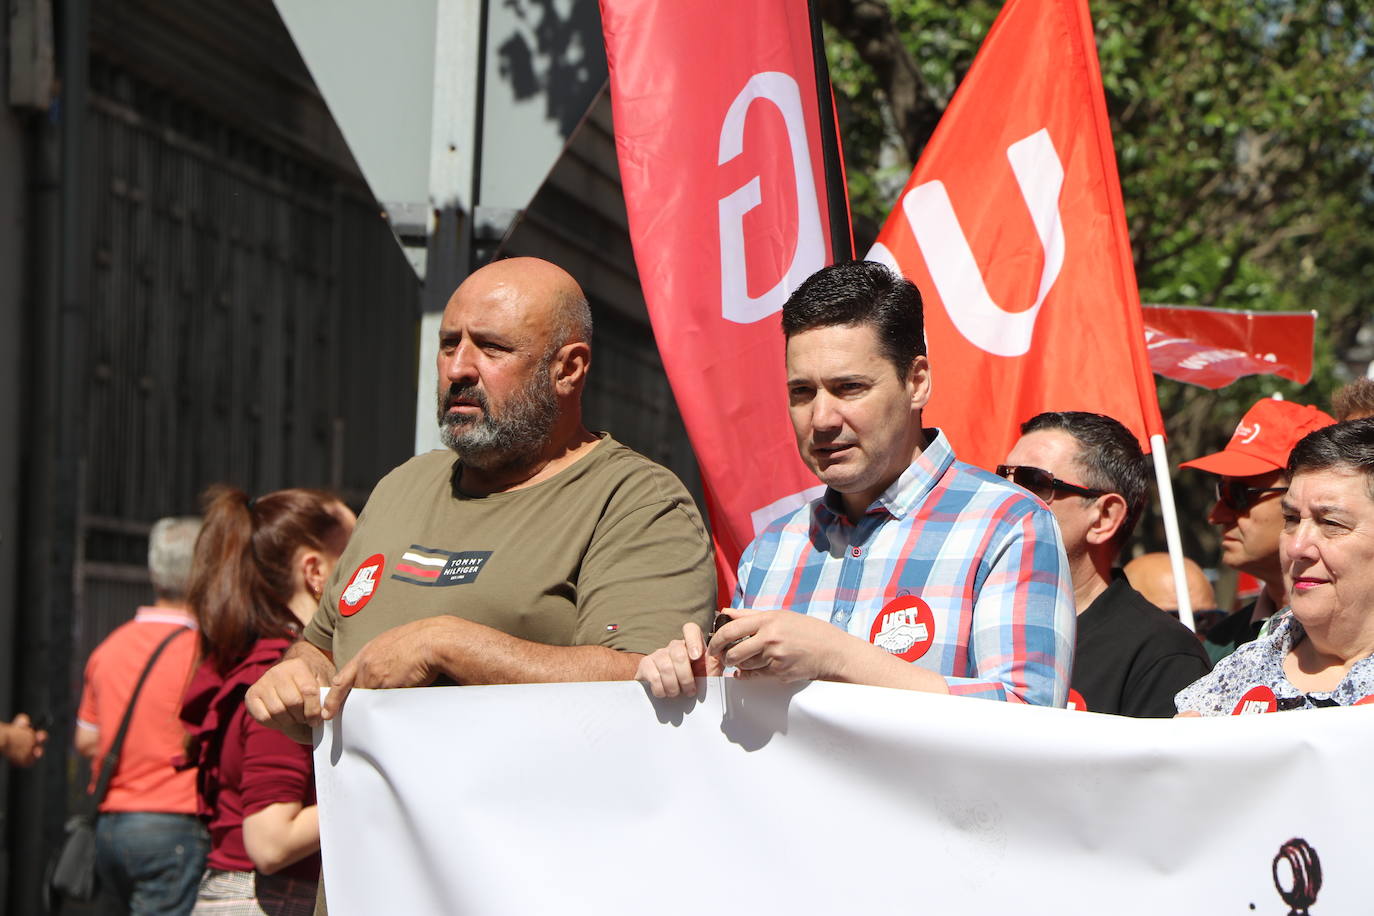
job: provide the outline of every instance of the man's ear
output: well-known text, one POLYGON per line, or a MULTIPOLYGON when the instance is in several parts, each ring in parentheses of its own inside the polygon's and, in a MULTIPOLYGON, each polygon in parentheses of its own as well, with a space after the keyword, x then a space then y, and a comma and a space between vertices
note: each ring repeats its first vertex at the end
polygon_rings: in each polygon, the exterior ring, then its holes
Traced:
POLYGON ((1128 507, 1123 497, 1116 493, 1108 493, 1095 499, 1096 514, 1085 535, 1089 544, 1106 544, 1113 540, 1126 522, 1128 507))
POLYGON ((586 342, 575 341, 560 348, 554 360, 553 377, 556 393, 563 396, 570 395, 580 388, 590 367, 591 355, 590 347, 586 342))
POLYGON ((931 392, 931 373, 928 357, 924 355, 918 355, 913 361, 906 380, 906 384, 910 393, 912 410, 917 411, 922 411, 928 402, 931 392))

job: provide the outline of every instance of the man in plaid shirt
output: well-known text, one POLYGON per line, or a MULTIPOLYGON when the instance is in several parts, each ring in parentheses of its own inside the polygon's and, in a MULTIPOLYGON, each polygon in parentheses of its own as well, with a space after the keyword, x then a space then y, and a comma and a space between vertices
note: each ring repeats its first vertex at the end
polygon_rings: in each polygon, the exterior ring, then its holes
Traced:
POLYGON ((636 676, 658 696, 694 695, 695 679, 735 665, 740 676, 772 676, 784 681, 820 679, 1063 707, 1072 667, 1076 615, 1066 555, 1054 517, 1040 501, 999 477, 958 461, 940 430, 921 427, 921 412, 930 394, 930 368, 925 352, 921 299, 915 286, 877 263, 855 261, 824 268, 802 284, 782 307, 790 412, 800 454, 827 489, 820 498, 769 525, 744 552, 731 608, 723 611, 709 643, 696 624, 686 624, 682 638, 642 659, 636 676))

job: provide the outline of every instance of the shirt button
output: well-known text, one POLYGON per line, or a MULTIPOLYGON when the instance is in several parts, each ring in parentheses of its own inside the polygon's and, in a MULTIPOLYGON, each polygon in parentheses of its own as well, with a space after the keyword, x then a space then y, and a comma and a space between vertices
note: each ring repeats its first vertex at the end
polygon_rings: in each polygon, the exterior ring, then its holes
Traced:
POLYGON ((852 548, 852 556, 856 558, 862 556, 862 549, 856 546, 852 548))

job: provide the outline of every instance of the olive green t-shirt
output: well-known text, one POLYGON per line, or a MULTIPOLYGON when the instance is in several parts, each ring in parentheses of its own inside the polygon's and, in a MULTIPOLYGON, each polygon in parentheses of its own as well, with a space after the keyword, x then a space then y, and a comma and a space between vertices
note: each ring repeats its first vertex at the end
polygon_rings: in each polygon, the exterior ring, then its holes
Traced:
POLYGON ((529 641, 558 646, 596 645, 646 654, 680 636, 682 625, 692 619, 705 627, 716 607, 716 581, 708 537, 690 495, 671 472, 605 435, 587 455, 549 479, 525 488, 476 498, 456 489, 456 456, 444 449, 415 457, 387 475, 375 488, 304 635, 312 644, 331 653, 340 668, 373 637, 403 623, 444 614, 455 615, 529 641))

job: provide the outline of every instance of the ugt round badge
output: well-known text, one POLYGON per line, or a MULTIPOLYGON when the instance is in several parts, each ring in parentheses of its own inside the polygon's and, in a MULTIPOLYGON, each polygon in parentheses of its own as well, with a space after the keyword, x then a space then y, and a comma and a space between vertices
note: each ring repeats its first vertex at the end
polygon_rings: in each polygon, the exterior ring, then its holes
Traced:
POLYGON ((1067 696, 1066 705, 1066 709, 1073 711, 1087 711, 1088 709, 1085 699, 1080 692, 1074 689, 1070 689, 1067 696))
POLYGON ((385 556, 379 553, 368 557, 355 571, 341 594, 338 605, 340 614, 345 617, 353 616, 362 610, 371 599, 379 585, 385 566, 385 556))
POLYGON ((1241 698, 1233 710, 1232 715, 1241 715, 1270 713, 1276 711, 1277 705, 1276 697, 1272 689, 1264 685, 1257 685, 1248 690, 1241 698))
POLYGON ((870 634, 871 643, 908 662, 912 662, 922 657, 930 648, 934 641, 935 631, 933 614, 929 606, 917 596, 903 596, 894 599, 886 604, 874 620, 870 634))

